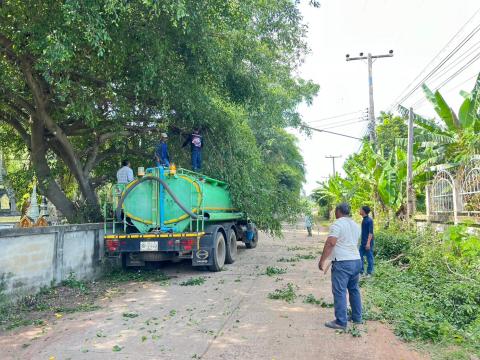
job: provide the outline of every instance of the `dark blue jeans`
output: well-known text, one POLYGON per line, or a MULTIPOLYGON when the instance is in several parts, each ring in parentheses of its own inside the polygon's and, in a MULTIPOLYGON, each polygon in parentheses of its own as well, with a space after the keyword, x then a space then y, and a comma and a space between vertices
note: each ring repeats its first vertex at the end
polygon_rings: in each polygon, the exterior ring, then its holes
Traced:
POLYGON ((374 243, 372 239, 370 246, 370 250, 366 250, 364 245, 360 245, 359 249, 361 260, 362 267, 361 268, 361 274, 365 273, 364 272, 364 259, 366 256, 367 262, 367 274, 372 274, 374 270, 374 258, 373 251, 374 243))
POLYGON ((347 260, 345 261, 336 261, 332 262, 331 280, 332 284, 332 291, 334 298, 334 311, 337 324, 343 326, 347 326, 347 289, 352 313, 352 320, 355 322, 362 322, 362 309, 361 296, 358 283, 361 266, 361 260, 347 260))
POLYGON ((192 150, 192 169, 193 171, 197 171, 201 170, 201 161, 202 163, 201 156, 201 151, 199 150, 192 150))

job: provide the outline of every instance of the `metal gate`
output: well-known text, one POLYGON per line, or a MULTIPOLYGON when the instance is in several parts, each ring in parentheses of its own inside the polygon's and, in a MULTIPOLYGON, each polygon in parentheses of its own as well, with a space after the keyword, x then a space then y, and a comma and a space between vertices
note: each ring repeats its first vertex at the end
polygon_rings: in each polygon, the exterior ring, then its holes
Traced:
POLYGON ((453 215, 456 211, 455 193, 454 180, 452 176, 449 172, 445 170, 440 170, 436 175, 433 181, 431 189, 431 212, 434 214, 447 214, 452 213, 453 215))

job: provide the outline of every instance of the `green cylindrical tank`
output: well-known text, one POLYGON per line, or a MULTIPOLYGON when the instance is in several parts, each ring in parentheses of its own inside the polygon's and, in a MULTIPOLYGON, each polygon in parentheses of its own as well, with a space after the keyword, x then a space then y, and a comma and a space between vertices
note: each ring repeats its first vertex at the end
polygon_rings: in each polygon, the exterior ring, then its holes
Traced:
POLYGON ((146 233, 156 229, 166 231, 181 232, 193 230, 200 231, 205 222, 224 221, 242 218, 243 214, 236 212, 232 205, 230 194, 226 183, 183 169, 176 171, 159 168, 151 168, 146 171, 145 180, 136 180, 127 185, 124 190, 123 209, 126 218, 142 233, 146 233), (172 197, 158 181, 148 180, 149 177, 156 177, 162 179, 176 196, 178 201, 194 214, 203 216, 198 221, 192 218, 176 203, 172 197), (127 193, 129 188, 133 188, 127 193))

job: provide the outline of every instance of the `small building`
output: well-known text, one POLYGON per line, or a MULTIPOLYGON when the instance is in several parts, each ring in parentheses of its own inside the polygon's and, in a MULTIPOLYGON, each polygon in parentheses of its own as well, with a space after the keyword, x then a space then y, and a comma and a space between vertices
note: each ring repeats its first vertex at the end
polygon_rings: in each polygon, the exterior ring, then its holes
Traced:
POLYGON ((3 160, 3 156, 0 152, 0 228, 11 228, 15 226, 19 222, 20 218, 20 214, 17 210, 16 206, 15 195, 12 188, 8 186, 6 179, 7 174, 4 165, 3 160))

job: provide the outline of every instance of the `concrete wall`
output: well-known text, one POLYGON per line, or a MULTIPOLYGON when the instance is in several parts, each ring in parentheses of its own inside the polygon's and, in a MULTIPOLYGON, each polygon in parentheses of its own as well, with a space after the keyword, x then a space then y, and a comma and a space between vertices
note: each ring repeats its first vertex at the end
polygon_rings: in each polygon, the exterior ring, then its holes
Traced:
POLYGON ((67 278, 72 271, 78 279, 90 279, 100 274, 103 255, 103 224, 86 224, 84 225, 72 225, 25 229, 0 229, 0 279, 4 284, 4 292, 8 294, 21 295, 32 293, 44 286, 48 286, 59 283, 67 278))

